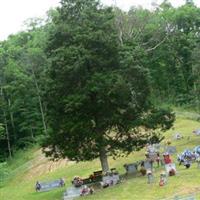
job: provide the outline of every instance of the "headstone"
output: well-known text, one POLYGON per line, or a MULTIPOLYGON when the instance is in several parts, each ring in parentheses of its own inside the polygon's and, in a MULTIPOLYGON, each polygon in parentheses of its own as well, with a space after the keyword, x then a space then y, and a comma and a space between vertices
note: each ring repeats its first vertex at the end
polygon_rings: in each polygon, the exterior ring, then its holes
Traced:
POLYGON ((79 187, 78 188, 76 187, 72 187, 68 188, 66 192, 64 194, 64 200, 72 200, 80 196, 81 192, 83 188, 83 186, 79 187))
POLYGON ((194 149, 195 153, 200 155, 200 146, 196 146, 194 149))
POLYGON ((188 195, 184 196, 175 196, 173 200, 196 200, 195 196, 193 195, 188 195))
POLYGON ((174 137, 176 139, 174 140, 179 140, 183 138, 183 137, 180 133, 176 133, 174 137))
POLYGON ((125 164, 124 166, 126 170, 127 174, 130 174, 138 172, 137 171, 137 163, 133 163, 131 164, 125 164))
POLYGON ((51 190, 56 188, 61 187, 61 183, 60 180, 54 180, 56 181, 48 182, 44 182, 40 183, 41 187, 39 191, 42 192, 51 190))
POLYGON ((148 155, 150 160, 151 160, 155 161, 157 157, 157 153, 155 152, 150 153, 148 155))
POLYGON ((154 147, 156 151, 159 151, 161 147, 161 144, 157 143, 152 145, 154 146, 152 147, 154 147))
POLYGON ((120 179, 118 174, 115 175, 115 174, 112 175, 104 176, 102 180, 102 181, 103 186, 104 184, 108 184, 109 186, 112 185, 117 185, 115 184, 119 183, 120 179))
POLYGON ((168 146, 165 148, 165 152, 169 153, 171 155, 175 154, 177 151, 175 146, 168 146))
POLYGON ((147 183, 149 184, 153 183, 153 176, 152 171, 153 170, 149 169, 147 171, 147 183))
POLYGON ((152 165, 149 161, 145 161, 144 164, 144 168, 147 170, 152 168, 152 165))
POLYGON ((165 168, 166 171, 168 175, 170 171, 173 170, 176 172, 176 168, 175 163, 169 163, 171 164, 167 164, 166 163, 165 168))
POLYGON ((196 134, 194 135, 200 136, 200 129, 197 129, 192 132, 196 134))

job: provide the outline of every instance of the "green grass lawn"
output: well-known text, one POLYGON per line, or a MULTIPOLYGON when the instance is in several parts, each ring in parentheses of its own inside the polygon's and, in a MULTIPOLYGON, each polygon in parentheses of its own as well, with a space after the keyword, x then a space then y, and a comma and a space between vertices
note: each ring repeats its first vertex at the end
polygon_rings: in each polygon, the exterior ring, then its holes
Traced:
MULTIPOLYGON (((95 160, 91 162, 71 163, 58 167, 52 171, 46 170, 42 175, 34 172, 35 167, 40 167, 40 162, 35 159, 38 151, 37 147, 26 152, 20 153, 8 166, 9 170, 13 170, 15 172, 8 182, 0 190, 0 200, 61 200, 65 187, 48 192, 40 193, 35 193, 34 188, 35 182, 38 180, 42 181, 59 179, 61 177, 66 178, 66 187, 69 186, 72 179, 76 174, 82 177, 86 177, 93 172, 100 169, 100 164, 98 160, 95 160)), ((178 173, 177 176, 168 178, 168 184, 163 187, 158 186, 159 179, 159 175, 163 168, 155 168, 155 175, 154 183, 150 185, 147 184, 147 177, 143 177, 139 175, 129 177, 123 180, 122 183, 116 186, 94 192, 96 193, 91 196, 80 198, 83 200, 157 200, 171 196, 188 194, 197 192, 197 199, 200 199, 200 169, 197 169, 197 164, 193 164, 191 168, 186 170, 183 166, 177 166, 178 173)), ((178 118, 173 129, 165 133, 166 139, 172 139, 174 133, 179 132, 184 136, 183 140, 176 141, 172 140, 172 145, 176 145, 179 153, 186 148, 192 148, 200 144, 200 137, 196 136, 191 133, 195 128, 200 128, 200 123, 188 119, 178 118), (186 137, 191 136, 189 141, 186 137)), ((121 174, 125 173, 123 166, 126 163, 131 163, 138 160, 144 159, 144 150, 134 153, 125 158, 118 158, 117 160, 109 159, 110 167, 116 167, 121 174)), ((176 161, 176 155, 174 159, 176 161)))

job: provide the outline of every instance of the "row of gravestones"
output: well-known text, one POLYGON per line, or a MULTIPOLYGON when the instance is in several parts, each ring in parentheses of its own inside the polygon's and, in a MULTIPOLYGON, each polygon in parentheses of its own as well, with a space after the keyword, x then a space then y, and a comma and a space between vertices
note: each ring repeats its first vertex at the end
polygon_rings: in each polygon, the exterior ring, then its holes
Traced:
MULTIPOLYGON (((36 190, 39 191, 44 192, 42 191, 47 191, 51 190, 55 188, 62 187, 63 185, 62 179, 58 180, 57 180, 50 182, 43 182, 39 183, 39 190, 37 190, 38 185, 36 183, 36 190)), ((130 164, 124 166, 128 174, 132 173, 136 173, 138 168, 138 166, 140 163, 139 161, 138 163, 134 163, 130 164)), ((167 146, 169 147, 165 147, 165 151, 167 151, 171 154, 174 154, 176 152, 176 148, 171 146, 167 146)), ((145 169, 149 169, 152 168, 152 164, 148 161, 145 161, 144 163, 144 167, 145 169)), ((79 193, 79 189, 82 189, 80 188, 77 190, 73 188, 72 188, 70 189, 69 189, 69 193, 73 193, 71 191, 77 191, 76 194, 79 193)), ((152 147, 155 149, 159 149, 161 146, 158 144, 156 144, 152 147)), ((113 181, 111 177, 106 177, 105 179, 111 179, 111 183, 113 181)), ((154 156, 152 150, 152 153, 150 153, 150 156, 154 156)), ((119 180, 119 177, 117 177, 117 180, 119 180)), ((103 182, 107 182, 104 180, 103 180, 103 182)), ((115 183, 115 180, 114 181, 115 183)))
MULTIPOLYGON (((39 191, 47 191, 63 186, 63 182, 61 185, 61 178, 60 180, 56 180, 51 182, 45 182, 39 183, 40 188, 39 191)), ((74 198, 75 197, 80 196, 80 192, 82 191, 84 186, 82 186, 78 188, 74 187, 68 188, 68 189, 64 195, 64 200, 70 200, 74 198)), ((101 183, 104 185, 109 185, 113 184, 114 185, 119 182, 119 175, 114 175, 116 176, 111 175, 113 176, 107 176, 103 177, 103 179, 101 183)), ((133 173, 137 172, 137 169, 138 163, 131 163, 133 164, 126 165, 127 174, 128 173, 133 173)), ((173 154, 176 152, 176 148, 171 146, 166 146, 168 147, 163 147, 165 150, 171 154, 173 154)), ((150 157, 154 155, 153 151, 154 151, 161 148, 162 147, 158 144, 155 144, 150 152, 150 157)), ((149 169, 152 168, 152 164, 148 161, 145 161, 144 163, 144 167, 145 169, 149 169)), ((166 166, 166 170, 168 169, 166 166)))
MULTIPOLYGON (((86 191, 89 187, 85 185, 83 185, 79 187, 75 187, 73 186, 68 188, 64 194, 63 199, 66 200, 73 200, 73 199, 81 196, 83 190, 84 191, 86 188, 86 191)), ((109 174, 111 175, 104 176, 102 177, 102 181, 100 182, 102 187, 115 185, 119 183, 120 179, 119 174, 109 174)), ((86 193, 86 195, 90 194, 91 193, 86 193)))
POLYGON ((177 151, 175 146, 171 146, 167 145, 168 146, 164 145, 158 144, 152 144, 154 145, 149 145, 149 147, 147 147, 147 150, 148 152, 153 154, 157 152, 167 152, 171 155, 176 153, 177 151))

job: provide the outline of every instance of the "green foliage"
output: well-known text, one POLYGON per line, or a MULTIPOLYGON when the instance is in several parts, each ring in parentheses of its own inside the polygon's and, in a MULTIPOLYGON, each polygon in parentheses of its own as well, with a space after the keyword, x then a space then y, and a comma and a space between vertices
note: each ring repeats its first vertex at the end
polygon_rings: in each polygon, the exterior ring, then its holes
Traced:
POLYGON ((114 26, 115 22, 114 11, 110 8, 104 8, 94 0, 89 1, 67 0, 63 0, 61 4, 62 6, 59 10, 59 15, 54 19, 55 25, 53 32, 49 36, 47 54, 52 61, 49 70, 49 83, 46 97, 49 124, 52 129, 49 133, 49 137, 45 140, 44 147, 48 147, 45 151, 47 156, 53 156, 54 158, 67 157, 72 160, 80 161, 85 160, 91 160, 98 157, 102 154, 117 156, 123 152, 128 154, 135 150, 141 149, 147 142, 152 140, 159 141, 163 138, 159 135, 159 130, 167 130, 172 126, 174 119, 174 115, 168 110, 160 110, 150 103, 151 87, 148 70, 143 67, 140 63, 134 60, 135 57, 143 55, 140 49, 135 48, 133 43, 129 43, 129 39, 120 45, 117 28, 114 26), (132 49, 136 54, 132 54, 132 49))
MULTIPOLYGON (((169 117, 161 117, 168 114, 158 108, 151 102, 162 103, 191 108, 199 113, 200 107, 200 79, 199 46, 200 8, 196 7, 193 1, 188 0, 182 7, 174 8, 167 0, 151 11, 140 8, 131 8, 127 13, 117 8, 105 8, 94 0, 85 1, 81 0, 63 0, 60 7, 48 12, 47 20, 35 18, 27 20, 26 25, 27 30, 11 36, 5 41, 0 43, 0 122, 5 130, 0 140, 0 159, 5 159, 9 153, 41 140, 49 128, 52 138, 56 137, 54 142, 50 141, 46 143, 65 142, 67 133, 79 142, 81 132, 83 141, 93 148, 94 155, 84 150, 86 155, 74 158, 75 154, 68 149, 66 151, 76 160, 87 158, 91 159, 96 157, 99 150, 96 139, 106 145, 111 147, 106 150, 112 154, 117 154, 119 149, 123 151, 123 146, 127 146, 128 152, 133 150, 134 142, 127 143, 121 137, 120 142, 114 139, 119 132, 125 132, 128 138, 131 134, 129 130, 139 132, 135 127, 148 126, 150 135, 155 134, 159 141, 162 137, 153 128, 169 127, 174 118, 173 114, 169 117), (100 138, 106 133, 106 138, 100 138)), ((81 153, 84 145, 74 143, 72 147, 81 153)), ((151 140, 149 134, 139 142, 142 146, 146 139, 151 140)), ((67 155, 64 150, 61 155, 67 155)))

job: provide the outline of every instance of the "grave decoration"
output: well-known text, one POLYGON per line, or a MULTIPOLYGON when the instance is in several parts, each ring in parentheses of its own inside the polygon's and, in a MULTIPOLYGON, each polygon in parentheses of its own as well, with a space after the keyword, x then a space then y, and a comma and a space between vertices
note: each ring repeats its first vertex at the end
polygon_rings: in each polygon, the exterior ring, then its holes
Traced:
POLYGON ((80 176, 75 176, 72 182, 72 183, 74 186, 75 187, 81 187, 83 184, 84 183, 82 178, 78 177, 80 176))
POLYGON ((200 168, 200 157, 199 155, 196 159, 197 164, 197 168, 200 168))
POLYGON ((146 173, 147 175, 147 183, 149 184, 153 183, 153 173, 151 169, 148 169, 146 173))
POLYGON ((167 152, 163 154, 165 166, 167 164, 171 164, 172 162, 172 160, 169 153, 167 152))
POLYGON ((64 200, 72 200, 77 197, 82 196, 90 195, 94 193, 94 190, 92 186, 83 185, 79 187, 75 187, 73 186, 68 188, 64 194, 64 200))
POLYGON ((197 129, 193 131, 194 134, 198 136, 200 136, 200 129, 197 129))
POLYGON ((168 176, 172 176, 176 175, 176 168, 175 163, 170 163, 165 165, 165 169, 167 173, 168 176))
MULTIPOLYGON (((73 180, 72 179, 72 184, 76 187, 80 187, 80 186, 89 184, 98 182, 102 181, 103 173, 102 171, 94 171, 96 172, 92 172, 94 173, 92 174, 87 178, 82 178, 78 176, 75 176, 73 180)), ((116 168, 112 168, 111 171, 115 169, 116 168)))
POLYGON ((184 166, 187 168, 185 169, 189 169, 191 165, 191 161, 186 159, 184 163, 184 166))
POLYGON ((166 172, 162 171, 164 172, 161 172, 160 177, 159 186, 164 186, 167 182, 167 176, 166 172))
POLYGON ((147 171, 145 168, 145 161, 141 161, 140 166, 141 167, 139 171, 140 171, 140 172, 144 177, 146 175, 146 171, 147 171))
POLYGON ((194 151, 197 157, 200 156, 200 146, 196 146, 194 149, 194 151))
POLYGON ((126 173, 129 174, 137 173, 138 169, 138 163, 132 163, 130 164, 125 164, 124 167, 126 169, 126 173))
POLYGON ((180 133, 176 133, 174 137, 176 141, 177 140, 183 139, 183 137, 180 133))
POLYGON ((65 183, 63 179, 61 177, 61 179, 49 182, 41 182, 37 181, 35 186, 35 190, 39 192, 49 191, 59 187, 64 187, 65 185, 65 183))
POLYGON ((192 151, 188 149, 184 150, 182 154, 178 155, 178 159, 177 159, 179 163, 179 165, 184 164, 185 167, 188 168, 189 168, 192 162, 196 161, 196 159, 198 156, 196 152, 194 151, 192 151))
POLYGON ((176 173, 176 168, 174 163, 172 163, 172 160, 169 153, 167 153, 167 152, 163 154, 164 159, 165 167, 167 174, 167 175, 172 176, 174 176, 176 173))
POLYGON ((120 182, 120 178, 118 173, 114 172, 116 173, 111 173, 113 172, 109 173, 107 173, 104 177, 103 175, 102 182, 100 182, 100 183, 103 188, 107 188, 107 187, 115 185, 119 183, 120 182))
POLYGON ((193 195, 186 195, 184 196, 176 196, 172 199, 175 200, 196 200, 195 196, 193 195))
POLYGON ((85 196, 91 194, 95 193, 94 192, 94 191, 93 187, 88 187, 86 184, 81 191, 80 197, 81 196, 85 196))

